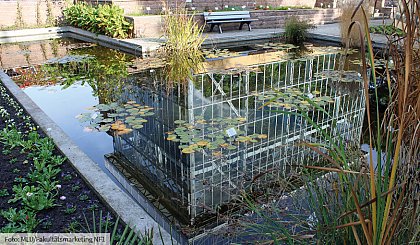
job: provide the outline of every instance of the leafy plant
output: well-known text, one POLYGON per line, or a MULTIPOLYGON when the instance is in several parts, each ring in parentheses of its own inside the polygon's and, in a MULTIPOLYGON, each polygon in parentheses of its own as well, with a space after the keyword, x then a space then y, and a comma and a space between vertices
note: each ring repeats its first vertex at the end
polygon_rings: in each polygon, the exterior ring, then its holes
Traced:
POLYGON ((369 27, 369 31, 372 33, 377 34, 383 34, 391 36, 391 35, 395 35, 400 37, 404 35, 404 32, 399 28, 394 27, 394 25, 391 24, 387 25, 373 26, 369 27))
POLYGON ((22 185, 14 185, 13 188, 14 194, 14 198, 7 201, 10 203, 14 203, 20 201, 29 208, 34 210, 39 211, 50 208, 55 206, 54 199, 54 195, 34 186, 28 186, 22 187, 22 185))
POLYGON ((118 6, 113 4, 109 5, 107 4, 95 6, 88 5, 82 2, 83 3, 77 3, 65 9, 64 12, 65 19, 68 23, 72 25, 98 34, 102 34, 110 36, 116 38, 125 38, 129 37, 132 29, 132 24, 126 21, 124 15, 124 11, 118 6))
POLYGON ((18 212, 16 208, 9 208, 8 210, 4 211, 0 211, 0 215, 4 217, 9 223, 7 223, 4 227, 0 228, 0 232, 8 233, 25 232, 32 232, 36 228, 39 223, 39 222, 36 218, 36 213, 23 209, 19 210, 18 212))
POLYGON ((76 205, 68 204, 67 206, 66 204, 66 209, 64 211, 65 214, 72 214, 77 210, 77 206, 76 205))
POLYGON ((299 19, 295 17, 291 17, 286 21, 285 26, 285 30, 283 36, 285 38, 286 42, 297 45, 302 45, 303 43, 307 38, 309 29, 315 28, 316 27, 308 22, 309 21, 303 20, 299 20, 299 19))
POLYGON ((0 189, 0 197, 4 197, 10 195, 7 189, 5 187, 4 189, 0 189))
POLYGON ((40 224, 42 228, 46 230, 50 228, 50 226, 51 228, 53 224, 52 223, 50 220, 46 220, 44 219, 41 224, 40 224))
POLYGON ((78 192, 76 191, 80 190, 81 187, 78 185, 74 185, 75 186, 72 186, 71 190, 74 192, 78 192))
POLYGON ((72 179, 73 178, 71 174, 66 174, 65 176, 64 174, 63 180, 68 181, 72 179))
POLYGON ((79 200, 81 201, 85 201, 89 199, 89 196, 87 194, 83 194, 79 196, 79 200))

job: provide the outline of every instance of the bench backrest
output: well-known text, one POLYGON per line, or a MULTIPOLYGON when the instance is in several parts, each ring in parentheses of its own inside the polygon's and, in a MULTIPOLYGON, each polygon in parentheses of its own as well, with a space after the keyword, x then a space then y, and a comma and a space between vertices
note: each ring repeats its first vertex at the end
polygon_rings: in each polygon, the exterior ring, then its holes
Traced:
POLYGON ((204 18, 206 21, 215 20, 226 20, 243 19, 247 19, 251 18, 250 16, 250 12, 248 11, 222 11, 218 12, 204 12, 204 18))

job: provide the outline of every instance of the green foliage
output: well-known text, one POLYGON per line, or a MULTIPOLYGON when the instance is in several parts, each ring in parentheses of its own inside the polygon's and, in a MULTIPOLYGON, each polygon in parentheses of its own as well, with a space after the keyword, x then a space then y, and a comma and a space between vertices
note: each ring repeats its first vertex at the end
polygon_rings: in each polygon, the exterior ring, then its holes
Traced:
POLYGON ((0 189, 0 197, 4 197, 9 195, 9 194, 8 190, 4 188, 5 189, 0 189))
MULTIPOLYGON (((21 206, 21 210, 11 209, 0 213, 8 222, 4 227, 0 229, 0 232, 32 232, 40 222, 36 218, 36 213, 56 206, 55 201, 57 194, 57 183, 56 176, 62 170, 58 167, 66 160, 63 157, 54 155, 55 146, 52 140, 48 138, 42 138, 38 133, 33 125, 28 125, 29 130, 24 134, 13 125, 9 125, 0 132, 0 141, 5 149, 10 150, 20 150, 22 153, 27 152, 28 158, 33 159, 33 165, 25 178, 21 176, 14 180, 20 184, 12 186, 13 194, 12 198, 7 201, 10 203, 17 203, 21 206)), ((6 189, 1 192, 2 196, 10 195, 6 189)), ((25 160, 24 164, 29 161, 25 160)))
POLYGON ((125 20, 124 15, 124 11, 119 6, 115 5, 101 5, 95 6, 88 5, 84 3, 78 3, 65 9, 64 12, 65 20, 70 24, 77 27, 99 34, 103 34, 111 37, 118 38, 126 38, 130 36, 130 33, 133 27, 130 23, 125 20))
POLYGON ((81 201, 85 201, 89 199, 89 196, 85 194, 83 194, 79 196, 79 200, 81 201))
POLYGON ((285 31, 283 35, 284 39, 285 38, 286 42, 291 43, 297 45, 302 45, 305 40, 307 39, 308 31, 310 29, 314 28, 314 25, 313 25, 308 22, 304 20, 300 20, 295 17, 291 17, 290 19, 286 21, 285 26, 285 31))
POLYGON ((369 27, 369 31, 372 33, 376 34, 395 35, 400 37, 404 35, 404 32, 399 28, 394 27, 391 23, 390 25, 386 25, 374 26, 369 27))
POLYGON ((102 215, 102 211, 99 212, 99 216, 97 217, 94 210, 92 212, 92 222, 89 222, 85 215, 85 224, 83 225, 79 223, 77 228, 81 227, 81 229, 75 229, 78 231, 89 233, 110 233, 110 244, 136 244, 151 245, 153 240, 153 229, 149 230, 145 230, 144 232, 139 231, 137 233, 127 225, 120 224, 119 221, 120 221, 119 216, 115 222, 113 222, 111 217, 108 213, 105 217, 102 215), (123 225, 123 231, 118 228, 123 225))
POLYGON ((162 57, 166 61, 166 65, 164 71, 166 75, 167 87, 171 90, 174 86, 174 84, 179 84, 185 86, 188 80, 192 78, 192 72, 200 69, 203 67, 202 62, 204 59, 201 49, 201 45, 205 39, 202 35, 203 30, 203 26, 199 26, 194 19, 194 15, 188 15, 187 10, 175 9, 173 13, 168 12, 165 18, 165 25, 164 27, 167 40, 163 48, 162 57))
POLYGON ((12 188, 15 193, 14 198, 7 201, 10 203, 14 203, 19 201, 31 209, 36 210, 34 211, 39 211, 50 208, 55 206, 54 199, 55 195, 44 191, 43 189, 33 186, 26 186, 22 187, 22 185, 16 185, 12 188))
POLYGON ((77 206, 75 205, 68 205, 64 211, 65 214, 72 214, 77 210, 77 206))
POLYGON ((9 222, 4 227, 0 228, 0 232, 3 233, 29 232, 33 231, 39 223, 39 222, 36 218, 36 213, 24 209, 17 211, 17 209, 15 208, 10 208, 6 211, 0 211, 0 215, 4 218, 9 222))

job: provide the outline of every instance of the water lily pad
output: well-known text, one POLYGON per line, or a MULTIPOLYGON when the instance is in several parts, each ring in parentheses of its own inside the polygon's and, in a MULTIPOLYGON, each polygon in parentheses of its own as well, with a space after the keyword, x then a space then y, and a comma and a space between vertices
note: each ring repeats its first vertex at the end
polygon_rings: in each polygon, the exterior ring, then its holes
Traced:
POLYGON ((197 145, 203 147, 208 145, 210 143, 208 141, 202 140, 203 141, 199 141, 198 140, 197 145))
POLYGON ((107 123, 113 122, 115 120, 112 118, 105 118, 107 119, 103 119, 102 122, 107 123))
POLYGON ((184 148, 182 151, 182 153, 187 154, 191 154, 195 152, 196 151, 190 148, 184 148))
POLYGON ((269 137, 265 134, 261 134, 257 137, 260 139, 266 139, 269 137))

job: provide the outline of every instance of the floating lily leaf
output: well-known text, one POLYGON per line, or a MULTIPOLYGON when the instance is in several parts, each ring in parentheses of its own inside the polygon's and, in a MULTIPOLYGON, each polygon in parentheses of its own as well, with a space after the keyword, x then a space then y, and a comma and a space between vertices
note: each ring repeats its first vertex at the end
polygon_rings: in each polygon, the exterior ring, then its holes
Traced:
POLYGON ((202 140, 203 141, 199 141, 198 140, 197 145, 203 147, 208 145, 210 143, 208 141, 202 140))
POLYGON ((103 125, 101 126, 100 126, 98 130, 102 132, 106 132, 109 131, 109 130, 111 126, 109 125, 103 125))
POLYGON ((190 154, 196 152, 192 149, 190 148, 186 148, 182 150, 182 153, 186 154, 190 154))
POLYGON ((191 141, 188 139, 181 139, 180 142, 183 143, 188 143, 191 141))
POLYGON ((107 123, 113 122, 115 120, 111 118, 105 118, 107 119, 103 119, 102 122, 107 123))
MULTIPOLYGON (((154 113, 149 111, 153 109, 153 108, 146 106, 142 106, 134 101, 130 101, 125 104, 119 105, 114 102, 110 104, 99 104, 93 107, 94 112, 82 114, 77 117, 81 122, 90 122, 90 126, 95 128, 100 127, 101 124, 106 123, 104 124, 112 123, 108 129, 114 130, 119 135, 132 132, 132 129, 139 129, 143 127, 142 124, 148 121, 140 117, 136 117, 139 112, 142 112, 148 116, 154 115, 154 113), (125 124, 120 120, 114 121, 118 117, 126 117, 124 120, 125 124), (104 112, 109 112, 106 119, 101 113, 104 112), (126 127, 128 126, 132 128, 126 127)), ((104 131, 106 127, 102 127, 99 131, 104 131)))
POLYGON ((169 135, 167 138, 168 141, 171 141, 177 138, 176 135, 169 135))
POLYGON ((269 137, 265 134, 262 134, 257 137, 260 139, 266 139, 269 137))

